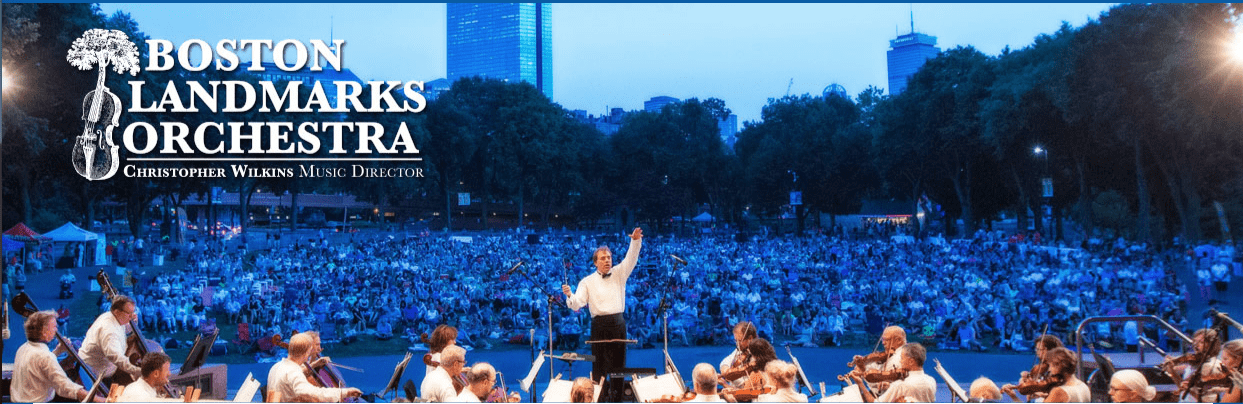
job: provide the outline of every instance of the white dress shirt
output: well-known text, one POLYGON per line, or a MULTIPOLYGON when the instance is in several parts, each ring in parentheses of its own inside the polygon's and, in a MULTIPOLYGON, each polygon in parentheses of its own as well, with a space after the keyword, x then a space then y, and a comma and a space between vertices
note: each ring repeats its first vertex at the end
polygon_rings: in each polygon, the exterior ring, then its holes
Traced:
POLYGON ((754 401, 758 403, 773 402, 791 403, 804 402, 808 402, 808 397, 804 394, 799 393, 790 388, 784 388, 775 391, 775 393, 759 395, 754 401))
POLYGON ((108 311, 100 315, 88 330, 79 353, 83 361, 100 377, 108 377, 118 370, 118 365, 122 371, 136 377, 141 374, 141 369, 130 363, 125 353, 127 347, 124 326, 118 322, 112 312, 108 311))
POLYGON ((149 385, 145 379, 140 379, 124 387, 122 394, 117 398, 117 402, 149 402, 154 401, 160 397, 158 393, 153 387, 149 385))
POLYGON ((57 394, 67 398, 75 398, 78 391, 85 388, 71 381, 59 364, 55 355, 49 349, 45 343, 39 342, 27 342, 19 348, 15 354, 11 388, 11 397, 14 402, 49 402, 57 394))
POLYGON ((697 394, 695 398, 687 401, 690 402, 725 402, 725 400, 721 398, 719 394, 714 394, 710 395, 704 394, 697 394))
POLYGON ((345 394, 346 389, 318 387, 309 382, 303 370, 303 366, 285 357, 270 369, 267 381, 268 392, 279 392, 281 396, 281 401, 286 402, 298 401, 309 398, 315 399, 321 402, 338 402, 345 394))
POLYGON ((902 399, 907 402, 917 402, 930 403, 935 401, 936 383, 935 379, 927 374, 922 370, 908 372, 908 376, 905 379, 894 382, 889 386, 888 390, 874 401, 879 402, 893 402, 898 399, 902 399))
POLYGON ((598 270, 581 280, 577 289, 567 300, 568 307, 576 311, 587 305, 592 317, 623 313, 625 308, 625 290, 626 282, 635 267, 641 246, 641 239, 632 239, 624 259, 621 263, 612 267, 608 279, 603 278, 598 270))
POLYGON ((453 386, 451 377, 443 367, 437 367, 434 371, 428 374, 421 383, 420 390, 421 394, 420 398, 433 402, 447 402, 453 399, 458 395, 453 386))
MULTIPOLYGON (((439 363, 441 355, 441 353, 437 353, 431 354, 431 361, 434 362, 439 363)), ((425 376, 429 375, 437 368, 432 366, 425 364, 426 369, 425 376)))
MULTIPOLYGON (((721 372, 718 374, 723 374, 731 369, 732 366, 738 355, 742 353, 736 348, 733 352, 723 359, 718 368, 721 372)), ((729 381, 733 387, 740 387, 743 381, 747 379, 745 375, 735 380, 729 381)))
POLYGON ((469 386, 466 386, 462 392, 447 402, 462 403, 480 403, 481 401, 471 390, 469 386))

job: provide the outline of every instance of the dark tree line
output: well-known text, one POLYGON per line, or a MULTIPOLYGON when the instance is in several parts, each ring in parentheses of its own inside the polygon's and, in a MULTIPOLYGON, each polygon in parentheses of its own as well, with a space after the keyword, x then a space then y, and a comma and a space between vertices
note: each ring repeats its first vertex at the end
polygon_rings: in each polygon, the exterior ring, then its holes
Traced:
MULTIPOLYGON (((606 137, 530 86, 475 78, 460 80, 419 114, 327 114, 243 113, 126 114, 121 127, 131 122, 283 121, 379 121, 391 130, 405 122, 422 153, 426 178, 401 180, 379 178, 174 180, 116 178, 96 184, 79 179, 65 157, 81 124, 76 113, 81 99, 65 88, 89 88, 92 78, 63 62, 69 43, 85 29, 104 27, 128 32, 146 59, 145 37, 128 14, 103 16, 93 6, 76 4, 4 4, 4 56, 6 71, 20 72, 21 88, 6 89, 4 108, 4 224, 92 221, 102 200, 123 202, 135 233, 153 199, 161 198, 172 207, 215 186, 241 193, 245 202, 257 190, 296 193, 344 192, 384 205, 442 206, 451 223, 457 192, 470 192, 485 216, 501 204, 514 205, 525 224, 547 225, 550 213, 568 214, 581 224, 645 222, 661 231, 704 211, 741 229, 784 214, 793 216, 796 229, 833 226, 835 216, 856 213, 867 199, 911 201, 927 197, 942 206, 944 228, 952 232, 960 219, 966 232, 988 227, 1002 217, 1018 217, 1020 229, 1031 225, 1047 235, 1118 235, 1147 240, 1222 238, 1216 205, 1236 224, 1243 216, 1243 172, 1239 170, 1243 119, 1243 60, 1231 51, 1240 10, 1229 4, 1131 4, 1116 6, 1081 28, 1066 25, 1023 48, 989 56, 969 47, 952 48, 927 62, 898 97, 870 87, 854 97, 802 95, 769 100, 758 122, 746 122, 732 150, 720 139, 717 121, 731 113, 721 99, 689 99, 658 111, 629 113, 617 133, 606 137), (1042 196, 1043 177, 1052 178, 1054 196, 1042 196), (802 205, 790 207, 791 191, 802 192, 802 205)), ((222 79, 223 73, 173 71, 139 73, 148 82, 222 79)), ((112 74, 107 83, 127 101, 129 86, 112 74)), ((230 72, 228 79, 258 80, 230 72)))

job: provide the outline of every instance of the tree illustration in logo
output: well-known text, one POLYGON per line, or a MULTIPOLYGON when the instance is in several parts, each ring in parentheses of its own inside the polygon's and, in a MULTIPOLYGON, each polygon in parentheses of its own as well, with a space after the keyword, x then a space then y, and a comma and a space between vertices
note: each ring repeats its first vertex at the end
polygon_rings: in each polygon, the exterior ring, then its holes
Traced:
POLYGON ((89 180, 100 180, 112 177, 119 167, 119 146, 112 141, 112 131, 118 125, 122 105, 119 98, 104 85, 106 69, 110 66, 118 74, 130 73, 135 76, 139 70, 138 50, 124 32, 118 30, 90 29, 73 42, 67 56, 68 63, 82 70, 89 70, 98 65, 98 76, 95 89, 88 93, 84 99, 82 118, 85 122, 84 132, 78 136, 71 156, 76 171, 89 180))

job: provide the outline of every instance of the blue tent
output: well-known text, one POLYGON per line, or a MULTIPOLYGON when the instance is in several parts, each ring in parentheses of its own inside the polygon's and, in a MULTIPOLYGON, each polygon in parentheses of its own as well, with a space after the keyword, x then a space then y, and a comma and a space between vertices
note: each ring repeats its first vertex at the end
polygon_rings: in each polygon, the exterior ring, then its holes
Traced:
POLYGON ((25 243, 11 239, 9 236, 5 235, 3 238, 3 252, 7 253, 20 250, 25 247, 25 243))

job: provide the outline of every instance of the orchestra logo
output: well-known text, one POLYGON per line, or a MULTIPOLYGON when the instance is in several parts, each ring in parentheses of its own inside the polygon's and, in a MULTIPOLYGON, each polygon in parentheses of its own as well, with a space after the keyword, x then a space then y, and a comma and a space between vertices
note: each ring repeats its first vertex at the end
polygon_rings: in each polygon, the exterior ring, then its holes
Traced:
POLYGON ((129 73, 136 76, 139 70, 139 51, 124 32, 118 30, 90 29, 73 42, 67 56, 67 61, 73 66, 83 70, 98 69, 95 88, 86 95, 83 102, 81 119, 85 121, 83 132, 77 137, 72 150, 72 163, 78 174, 92 181, 108 179, 116 173, 119 167, 119 146, 113 141, 112 132, 118 126, 122 107, 120 99, 105 86, 106 71, 110 67, 118 74, 129 73))

